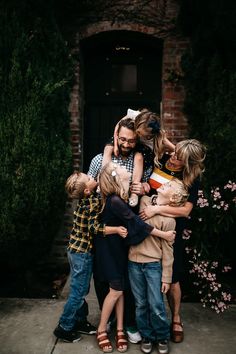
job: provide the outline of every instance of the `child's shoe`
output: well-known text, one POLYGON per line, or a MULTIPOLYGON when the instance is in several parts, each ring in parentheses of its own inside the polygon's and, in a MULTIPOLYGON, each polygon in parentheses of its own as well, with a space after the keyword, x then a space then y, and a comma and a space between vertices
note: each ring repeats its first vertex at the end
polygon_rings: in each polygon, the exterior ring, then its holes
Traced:
POLYGON ((75 325, 75 329, 79 332, 83 334, 92 335, 96 334, 96 327, 91 324, 87 321, 82 321, 84 322, 77 322, 76 327, 75 325))
POLYGON ((143 353, 147 354, 151 353, 153 346, 152 342, 149 339, 143 338, 141 344, 140 348, 143 353))
POLYGON ((169 347, 168 340, 163 340, 159 342, 158 343, 158 353, 161 354, 168 354, 169 352, 169 347))
POLYGON ((133 344, 137 344, 137 343, 141 342, 142 339, 141 336, 136 327, 126 327, 126 331, 127 337, 129 342, 133 344))
POLYGON ((129 205, 132 207, 135 207, 138 203, 138 195, 137 195, 133 193, 130 195, 129 201, 129 205))
POLYGON ((66 342, 72 342, 70 343, 78 342, 81 338, 80 334, 74 330, 67 331, 63 329, 59 324, 55 329, 53 333, 57 338, 62 340, 66 342))

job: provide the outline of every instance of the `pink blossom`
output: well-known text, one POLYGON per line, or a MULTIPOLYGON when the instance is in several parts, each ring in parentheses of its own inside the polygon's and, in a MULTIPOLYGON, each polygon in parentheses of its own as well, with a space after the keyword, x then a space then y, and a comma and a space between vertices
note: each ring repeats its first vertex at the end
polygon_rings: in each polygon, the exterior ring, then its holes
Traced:
POLYGON ((189 254, 189 272, 193 278, 193 285, 197 287, 197 292, 201 298, 202 307, 210 307, 217 313, 221 313, 228 308, 228 304, 231 300, 231 295, 225 291, 224 287, 218 280, 219 272, 226 273, 231 270, 231 265, 224 265, 221 269, 217 258, 218 250, 213 254, 209 248, 208 240, 209 236, 217 243, 220 237, 223 237, 224 225, 226 226, 226 232, 230 232, 231 223, 235 218, 234 209, 236 201, 235 190, 236 192, 236 183, 229 180, 222 188, 216 186, 211 189, 210 196, 202 190, 199 190, 196 212, 189 220, 190 224, 189 228, 184 230, 182 237, 187 241, 188 245, 185 249, 187 254, 189 254), (203 259, 204 255, 209 255, 209 259, 203 259), (212 259, 215 253, 216 258, 212 259), (192 247, 192 245, 197 245, 197 247, 192 247))
POLYGON ((224 266, 222 270, 222 273, 226 273, 230 271, 232 268, 231 266, 224 266))

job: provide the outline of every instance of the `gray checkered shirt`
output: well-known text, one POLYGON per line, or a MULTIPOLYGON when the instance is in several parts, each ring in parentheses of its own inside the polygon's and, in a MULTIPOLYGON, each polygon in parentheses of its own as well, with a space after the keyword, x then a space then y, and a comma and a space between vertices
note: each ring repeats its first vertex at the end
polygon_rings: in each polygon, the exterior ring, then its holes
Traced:
MULTIPOLYGON (((87 174, 91 176, 95 179, 96 179, 102 167, 102 165, 103 153, 96 155, 92 160, 90 164, 89 170, 87 174)), ((133 174, 134 164, 134 154, 132 151, 128 157, 123 159, 119 156, 117 157, 113 155, 112 157, 112 161, 124 167, 132 174, 133 174)), ((142 179, 143 182, 147 182, 149 178, 152 171, 152 167, 149 167, 149 168, 145 170, 142 179)))

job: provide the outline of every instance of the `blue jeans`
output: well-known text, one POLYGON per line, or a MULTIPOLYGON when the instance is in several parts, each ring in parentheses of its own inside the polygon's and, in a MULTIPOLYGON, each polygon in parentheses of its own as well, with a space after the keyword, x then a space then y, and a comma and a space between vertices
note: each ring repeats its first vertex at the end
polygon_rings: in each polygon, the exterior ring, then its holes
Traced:
POLYGON ((62 328, 67 331, 72 330, 78 321, 85 321, 88 314, 88 307, 85 298, 89 291, 90 283, 92 274, 93 262, 93 255, 90 253, 77 253, 68 251, 68 258, 70 266, 70 292, 62 314, 59 320, 59 323, 62 328))
POLYGON ((162 340, 169 339, 170 335, 170 325, 168 320, 162 293, 161 292, 161 286, 162 268, 160 262, 140 263, 129 261, 128 266, 130 283, 135 298, 136 308, 136 320, 138 329, 142 337, 147 339, 153 342, 162 340))

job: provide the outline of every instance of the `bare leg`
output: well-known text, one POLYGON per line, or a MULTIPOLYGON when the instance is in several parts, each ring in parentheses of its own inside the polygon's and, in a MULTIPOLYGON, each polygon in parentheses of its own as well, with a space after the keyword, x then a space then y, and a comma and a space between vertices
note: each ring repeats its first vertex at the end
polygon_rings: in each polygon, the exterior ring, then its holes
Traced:
POLYGON ((100 322, 98 328, 98 332, 107 330, 106 329, 107 323, 113 309, 116 303, 123 293, 122 291, 117 291, 111 288, 110 289, 110 290, 104 301, 101 314, 100 322))
MULTIPOLYGON (((176 322, 177 323, 181 323, 180 313, 181 299, 181 290, 180 283, 178 282, 172 284, 168 293, 167 296, 168 301, 172 315, 172 323, 176 322)), ((182 326, 177 324, 173 324, 173 331, 182 332, 183 332, 183 328, 182 326)), ((183 340, 182 338, 181 342, 183 340)))
POLYGON ((117 330, 119 329, 123 329, 123 325, 124 311, 124 296, 122 293, 122 296, 120 296, 116 304, 116 309, 115 307, 116 312, 117 326, 117 330))
POLYGON ((124 308, 124 295, 121 295, 115 305, 116 306, 116 310, 117 326, 116 342, 117 350, 120 352, 125 352, 128 348, 128 344, 123 328, 124 308))
POLYGON ((106 332, 107 324, 108 321, 112 311, 120 297, 122 297, 123 293, 122 291, 117 291, 111 288, 110 289, 110 290, 104 301, 101 314, 100 322, 97 331, 97 338, 100 349, 102 345, 103 346, 102 350, 105 352, 109 352, 112 351, 112 347, 110 342, 106 337, 103 341, 104 336, 104 332, 106 332))
MULTIPOLYGON (((134 159, 134 167, 133 171, 132 182, 140 182, 142 177, 143 171, 143 155, 140 153, 136 153, 134 159)), ((138 203, 138 195, 134 193, 131 193, 129 200, 129 205, 133 207, 137 205, 138 203)))

